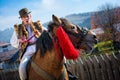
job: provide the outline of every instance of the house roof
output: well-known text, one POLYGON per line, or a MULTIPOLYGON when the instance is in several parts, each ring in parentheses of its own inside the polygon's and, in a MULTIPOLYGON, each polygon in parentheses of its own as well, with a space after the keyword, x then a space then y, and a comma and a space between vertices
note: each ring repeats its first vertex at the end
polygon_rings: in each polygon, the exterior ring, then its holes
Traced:
POLYGON ((5 52, 0 52, 0 62, 4 61, 8 61, 18 50, 19 49, 12 49, 14 50, 10 50, 5 52))
POLYGON ((11 45, 10 43, 2 42, 0 42, 0 47, 3 47, 11 45))

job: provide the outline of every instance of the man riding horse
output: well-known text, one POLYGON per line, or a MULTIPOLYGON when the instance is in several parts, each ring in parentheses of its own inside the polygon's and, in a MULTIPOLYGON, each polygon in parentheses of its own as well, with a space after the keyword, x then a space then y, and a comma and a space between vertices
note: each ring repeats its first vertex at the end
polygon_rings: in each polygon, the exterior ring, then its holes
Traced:
POLYGON ((16 24, 14 25, 15 31, 13 34, 13 39, 10 39, 12 40, 11 42, 13 46, 18 47, 20 46, 20 50, 19 59, 20 60, 19 71, 20 78, 21 80, 25 80, 27 78, 26 69, 27 64, 30 58, 32 57, 36 50, 36 42, 37 38, 39 38, 41 34, 42 30, 43 32, 42 23, 41 25, 40 21, 34 22, 32 22, 32 17, 30 13, 32 13, 26 8, 24 8, 20 10, 19 13, 20 17, 18 18, 21 18, 22 22, 22 24, 18 24, 20 25, 16 24), (18 39, 14 39, 15 37, 18 39))
MULTIPOLYGON (((41 24, 40 21, 34 22, 33 23, 31 17, 30 12, 27 8, 24 8, 19 11, 20 17, 22 21, 22 24, 17 25, 16 23, 15 27, 14 25, 15 31, 13 35, 14 37, 19 38, 15 40, 14 38, 11 42, 13 46, 17 47, 19 47, 15 45, 18 44, 19 44, 21 48, 20 51, 21 51, 19 57, 20 62, 21 60, 19 68, 19 72, 21 80, 23 80, 27 79, 26 69, 27 63, 28 65, 29 59, 34 55, 32 54, 36 53, 36 42, 37 38, 39 38, 41 34, 42 31, 43 33, 43 29, 41 24)), ((72 49, 74 47, 71 47, 67 46, 69 48, 66 48, 66 50, 62 47, 61 47, 63 50, 63 52, 74 53, 74 52, 76 53, 76 50, 72 49), (71 52, 69 50, 69 49, 74 50, 71 52)), ((65 46, 64 44, 66 43, 68 43, 68 45, 72 46, 70 42, 71 41, 65 41, 67 42, 63 43, 63 41, 61 41, 62 36, 61 33, 61 31, 57 31, 59 32, 58 35, 59 36, 61 35, 60 41, 60 45, 63 46, 65 46)), ((78 55, 75 54, 75 55, 73 54, 71 55, 67 54, 63 54, 68 58, 73 58, 73 59, 77 58, 78 55), (76 55, 76 57, 74 56, 76 55)), ((63 40, 67 40, 66 39, 63 38, 63 40)))

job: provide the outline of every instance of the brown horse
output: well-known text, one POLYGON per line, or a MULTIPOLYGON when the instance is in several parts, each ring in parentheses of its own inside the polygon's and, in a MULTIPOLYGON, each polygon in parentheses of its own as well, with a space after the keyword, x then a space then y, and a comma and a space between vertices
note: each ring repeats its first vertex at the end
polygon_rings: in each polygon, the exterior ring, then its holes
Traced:
MULTIPOLYGON (((49 23, 48 27, 48 31, 44 31, 41 35, 39 39, 38 39, 36 43, 38 44, 36 46, 37 50, 34 56, 32 57, 31 62, 29 65, 27 71, 28 69, 28 80, 35 80, 33 79, 40 80, 68 80, 68 75, 64 66, 64 57, 60 47, 59 45, 57 50, 54 45, 56 42, 56 38, 55 33, 57 28, 61 25, 63 29, 67 32, 68 36, 70 34, 73 34, 79 36, 79 35, 81 32, 79 28, 75 25, 71 23, 65 19, 62 19, 57 17, 53 15, 52 17, 53 21, 49 23), (60 54, 56 53, 59 52, 60 54), (69 34, 68 33, 69 31, 69 34)), ((71 35, 71 37, 70 38, 74 45, 75 47, 75 44, 79 42, 80 38, 74 38, 76 39, 75 42, 71 35)))
POLYGON ((98 41, 96 39, 96 35, 92 32, 91 31, 91 30, 86 29, 88 28, 82 28, 76 27, 79 28, 79 34, 71 33, 73 32, 65 31, 70 35, 68 35, 70 38, 75 47, 81 51, 82 50, 86 52, 86 53, 90 53, 91 49, 92 51, 94 44, 98 41))

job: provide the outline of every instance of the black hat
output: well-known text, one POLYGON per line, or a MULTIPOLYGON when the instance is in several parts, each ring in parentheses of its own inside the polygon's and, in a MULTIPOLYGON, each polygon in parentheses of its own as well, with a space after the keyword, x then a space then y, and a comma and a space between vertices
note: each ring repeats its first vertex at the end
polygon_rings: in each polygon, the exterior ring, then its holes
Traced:
POLYGON ((18 18, 21 18, 26 15, 30 13, 32 13, 26 8, 22 8, 19 12, 20 17, 18 18))

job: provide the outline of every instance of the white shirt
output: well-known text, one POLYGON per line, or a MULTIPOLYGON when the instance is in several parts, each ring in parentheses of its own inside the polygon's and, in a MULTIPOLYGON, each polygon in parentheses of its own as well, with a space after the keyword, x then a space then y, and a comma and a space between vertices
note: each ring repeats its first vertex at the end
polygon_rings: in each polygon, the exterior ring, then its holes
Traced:
POLYGON ((20 47, 19 46, 19 42, 15 31, 14 31, 12 36, 10 40, 11 45, 16 48, 20 47))
MULTIPOLYGON (((10 40, 11 45, 16 48, 20 47, 19 46, 19 43, 16 32, 14 31, 12 36, 10 40)), ((29 25, 25 28, 27 28, 28 34, 28 39, 32 36, 34 35, 30 27, 30 25, 29 25)), ((32 41, 34 41, 32 42, 36 41, 36 37, 35 36, 31 39, 29 40, 32 41)))

